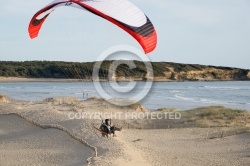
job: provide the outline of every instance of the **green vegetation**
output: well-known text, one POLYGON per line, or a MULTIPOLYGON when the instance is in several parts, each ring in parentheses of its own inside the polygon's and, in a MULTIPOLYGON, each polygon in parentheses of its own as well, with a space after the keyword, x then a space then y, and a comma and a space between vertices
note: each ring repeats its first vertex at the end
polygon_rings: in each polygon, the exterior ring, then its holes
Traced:
MULTIPOLYGON (((71 78, 80 79, 92 79, 92 73, 95 62, 87 62, 83 63, 75 62, 37 61, 14 62, 6 61, 0 61, 0 76, 9 77, 15 77, 38 78, 66 78, 73 79, 71 78)), ((153 62, 152 64, 154 72, 154 77, 157 78, 175 80, 189 80, 212 79, 220 79, 243 80, 250 80, 249 76, 250 70, 241 69, 235 68, 224 67, 208 66, 193 64, 182 64, 167 62, 153 62)), ((144 63, 135 60, 136 68, 130 69, 129 66, 123 63, 124 61, 120 61, 120 62, 115 73, 115 77, 134 78, 143 78, 147 77, 147 71, 144 63)), ((104 61, 101 65, 99 72, 99 76, 104 79, 107 79, 110 69, 112 70, 112 65, 113 61, 104 61)), ((132 61, 126 61, 128 63, 132 63, 132 61)))
POLYGON ((180 113, 182 118, 178 119, 158 119, 148 120, 148 122, 142 121, 144 123, 142 127, 145 128, 158 128, 156 129, 163 128, 161 129, 170 128, 214 128, 221 127, 236 128, 240 128, 245 130, 250 131, 250 112, 243 110, 234 109, 226 108, 222 106, 209 106, 207 107, 202 107, 194 109, 183 111, 179 111, 175 109, 167 108, 160 109, 156 110, 159 114, 160 113, 164 114, 171 113, 174 115, 174 113, 180 113))
POLYGON ((187 119, 187 122, 195 123, 199 126, 212 127, 229 127, 242 126, 246 127, 246 126, 250 127, 250 113, 246 111, 242 110, 226 108, 222 106, 211 106, 209 107, 203 107, 190 110, 186 111, 183 112, 183 116, 187 119))

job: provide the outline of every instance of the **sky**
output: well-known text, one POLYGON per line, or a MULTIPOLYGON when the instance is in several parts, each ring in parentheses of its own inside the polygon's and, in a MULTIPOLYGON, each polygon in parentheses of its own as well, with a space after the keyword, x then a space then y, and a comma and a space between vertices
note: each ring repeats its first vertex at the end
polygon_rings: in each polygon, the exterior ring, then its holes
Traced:
MULTIPOLYGON (((241 68, 250 69, 250 1, 248 0, 159 0, 155 1, 151 0, 129 0, 138 6, 150 19, 153 23, 157 31, 158 37, 158 44, 156 50, 148 55, 151 61, 161 61, 181 63, 236 67, 241 68)), ((84 62, 95 61, 102 52, 111 47, 117 45, 128 45, 142 49, 138 43, 129 35, 124 31, 107 21, 90 13, 77 9, 69 7, 61 7, 56 9, 48 18, 43 26, 38 38, 30 40, 27 29, 30 20, 35 13, 53 0, 8 0, 1 2, 0 11, 0 61, 7 61, 43 60, 84 62)))

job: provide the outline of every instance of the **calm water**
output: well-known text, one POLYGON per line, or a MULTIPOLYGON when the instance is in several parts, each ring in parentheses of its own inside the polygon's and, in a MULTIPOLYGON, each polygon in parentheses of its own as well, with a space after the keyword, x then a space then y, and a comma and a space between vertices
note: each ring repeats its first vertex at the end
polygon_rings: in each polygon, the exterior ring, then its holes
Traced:
MULTIPOLYGON (((243 82, 164 82, 154 83, 152 88, 150 92, 147 97, 142 100, 142 104, 149 109, 154 109, 166 107, 169 108, 188 109, 203 106, 218 105, 222 105, 233 108, 237 108, 250 110, 250 82, 243 82)), ((81 99, 94 96, 99 96, 94 88, 93 83, 65 82, 19 82, 17 83, 0 83, 0 93, 5 94, 14 99, 23 100, 29 100, 33 101, 42 100, 48 97, 61 96, 73 96, 77 97, 81 99)), ((138 82, 136 90, 132 91, 128 97, 137 93, 142 89, 144 82, 138 82)), ((110 94, 115 95, 115 94, 108 85, 108 83, 103 83, 103 86, 110 94)), ((120 84, 126 84, 125 82, 120 84)))

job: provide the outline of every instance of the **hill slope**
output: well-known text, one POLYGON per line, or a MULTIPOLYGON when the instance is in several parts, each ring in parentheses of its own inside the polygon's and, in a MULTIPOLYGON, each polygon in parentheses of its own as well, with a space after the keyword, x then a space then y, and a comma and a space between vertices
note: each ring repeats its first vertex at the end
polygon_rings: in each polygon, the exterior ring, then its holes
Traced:
MULTIPOLYGON (((75 62, 67 62, 45 61, 30 61, 20 62, 0 61, 0 76, 5 77, 14 77, 37 78, 52 78, 81 79, 92 80, 92 74, 94 62, 87 62, 83 63, 75 62)), ((154 73, 154 80, 162 81, 167 80, 183 81, 186 80, 194 81, 201 80, 250 80, 250 70, 236 68, 213 66, 209 66, 193 64, 183 64, 167 62, 152 62, 153 69, 154 73)), ((142 62, 134 61, 137 67, 133 69, 129 69, 128 65, 125 64, 119 65, 116 71, 113 75, 114 78, 122 80, 130 79, 130 78, 138 80, 152 79, 149 73, 147 73, 146 68, 142 62)), ((102 79, 108 79, 110 67, 113 61, 104 61, 100 68, 99 74, 102 79)), ((127 63, 132 63, 132 61, 127 61, 127 63)))

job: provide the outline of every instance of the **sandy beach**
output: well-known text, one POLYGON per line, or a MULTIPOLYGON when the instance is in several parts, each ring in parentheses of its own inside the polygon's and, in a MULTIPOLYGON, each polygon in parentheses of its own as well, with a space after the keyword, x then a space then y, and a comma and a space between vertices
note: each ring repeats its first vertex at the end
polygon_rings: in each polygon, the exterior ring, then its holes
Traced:
POLYGON ((199 0, 162 0, 158 1, 126 0, 62 0, 44 1, 40 0, 12 1, 2 1, 0 8, 1 25, 0 54, 0 166, 250 166, 250 36, 250 0, 199 0))
POLYGON ((14 77, 0 77, 0 82, 4 82, 2 83, 7 82, 76 82, 80 80, 77 79, 62 79, 46 78, 30 78, 14 77))
MULTIPOLYGON (((0 100, 0 163, 3 165, 89 165, 133 166, 131 165, 143 166, 174 165, 172 166, 191 165, 203 166, 210 165, 231 165, 248 166, 250 163, 250 142, 249 123, 250 117, 248 113, 243 114, 245 118, 237 117, 231 121, 239 121, 239 123, 229 123, 225 121, 227 125, 222 127, 216 126, 219 122, 212 121, 208 124, 215 127, 199 127, 190 125, 191 121, 184 116, 182 120, 177 121, 134 120, 125 118, 125 113, 147 113, 148 111, 139 104, 126 107, 119 107, 112 105, 101 99, 92 98, 85 101, 79 101, 75 98, 71 97, 60 97, 38 102, 20 102, 11 100, 10 103, 7 96, 2 96, 0 100), (117 137, 104 138, 99 131, 93 128, 93 125, 98 127, 101 123, 101 119, 94 119, 85 115, 84 118, 71 118, 69 117, 80 112, 90 113, 99 112, 115 113, 122 112, 121 119, 112 119, 112 123, 119 127, 123 127, 122 131, 116 133, 117 137), (176 124, 169 127, 172 123, 176 124)), ((201 121, 192 119, 192 123, 201 121)), ((222 118, 220 123, 226 119, 222 118)))
MULTIPOLYGON (((31 78, 13 77, 0 77, 0 83, 11 82, 83 82, 81 81, 88 82, 92 82, 92 80, 72 79, 64 79, 46 78, 31 78)), ((163 78, 159 78, 155 77, 153 81, 156 82, 175 82, 192 81, 199 81, 203 82, 210 81, 208 82, 219 81, 236 81, 238 80, 228 79, 214 79, 208 78, 204 79, 188 80, 175 80, 163 78)), ((118 77, 117 81, 123 81, 121 82, 131 81, 131 79, 119 79, 118 77)), ((134 79, 134 81, 143 81, 143 79, 134 79)), ((109 80, 107 80, 99 80, 105 82, 109 80)))

